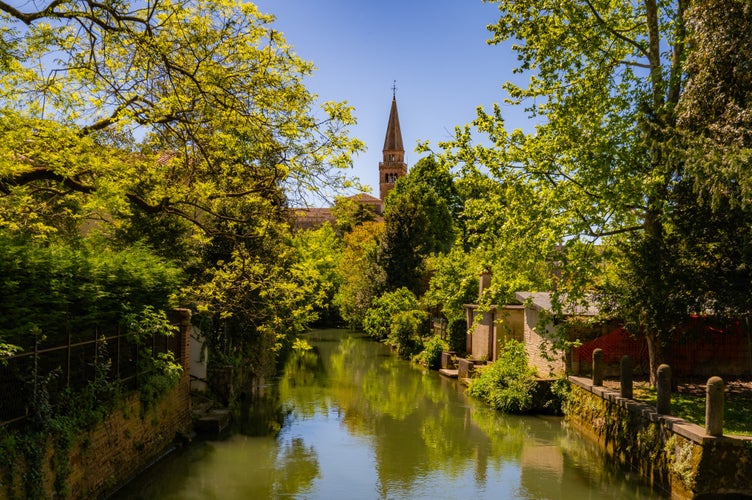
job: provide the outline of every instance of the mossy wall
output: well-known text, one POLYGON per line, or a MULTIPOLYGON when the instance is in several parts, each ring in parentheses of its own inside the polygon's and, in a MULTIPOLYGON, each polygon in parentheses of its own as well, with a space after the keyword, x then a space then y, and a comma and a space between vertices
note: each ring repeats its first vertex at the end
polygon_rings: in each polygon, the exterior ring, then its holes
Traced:
MULTIPOLYGON (((190 404, 189 378, 185 373, 176 387, 167 393, 157 402, 144 407, 139 393, 134 393, 123 397, 109 417, 91 429, 78 435, 65 457, 58 456, 60 452, 49 445, 45 453, 40 477, 45 498, 59 497, 55 492, 60 488, 54 482, 65 481, 66 498, 97 498, 111 492, 145 468, 172 446, 176 438, 189 435, 192 423, 190 404), (66 467, 62 477, 60 467, 66 467)), ((10 470, 4 470, 0 465, 0 499, 26 498, 28 490, 25 481, 27 474, 26 465, 22 460, 11 465, 10 470)))
POLYGON ((16 435, 12 456, 0 450, 0 500, 20 498, 99 498, 111 492, 148 466, 173 446, 175 440, 189 437, 192 427, 189 364, 190 342, 190 310, 180 309, 171 313, 171 319, 180 329, 178 360, 183 369, 182 374, 174 385, 158 395, 152 392, 134 392, 119 396, 113 402, 112 411, 105 412, 98 422, 82 431, 76 426, 66 428, 66 420, 58 419, 50 431, 68 437, 54 439, 38 432, 0 434, 0 438, 16 435))
POLYGON ((706 436, 703 428, 674 417, 659 415, 652 406, 632 400, 621 398, 616 392, 592 385, 590 379, 571 377, 572 389, 565 411, 569 424, 602 445, 609 454, 639 474, 647 483, 677 499, 721 498, 725 497, 752 497, 752 439, 747 438, 706 436))

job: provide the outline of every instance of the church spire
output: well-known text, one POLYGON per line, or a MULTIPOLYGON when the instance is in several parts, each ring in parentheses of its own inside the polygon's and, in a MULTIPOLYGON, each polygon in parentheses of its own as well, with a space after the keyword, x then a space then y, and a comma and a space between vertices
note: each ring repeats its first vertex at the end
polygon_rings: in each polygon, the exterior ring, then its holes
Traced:
POLYGON ((406 175, 407 171, 407 166, 404 160, 404 150, 396 101, 396 81, 392 88, 393 92, 393 97, 387 127, 383 150, 383 160, 379 165, 380 187, 380 197, 383 202, 396 181, 400 177, 406 175))
POLYGON ((398 114, 396 100, 396 85, 392 87, 393 92, 393 96, 387 128, 383 151, 385 160, 387 153, 401 153, 403 159, 404 157, 404 151, 398 114))

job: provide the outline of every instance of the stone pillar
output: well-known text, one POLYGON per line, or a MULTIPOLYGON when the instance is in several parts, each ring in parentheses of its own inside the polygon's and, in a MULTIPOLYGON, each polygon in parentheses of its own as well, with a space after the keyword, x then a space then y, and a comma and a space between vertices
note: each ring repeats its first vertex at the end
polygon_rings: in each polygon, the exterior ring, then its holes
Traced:
POLYGON ((182 308, 175 308, 170 312, 169 317, 170 321, 179 328, 180 347, 180 352, 175 354, 176 359, 179 361, 183 369, 186 374, 190 372, 190 330, 192 313, 190 309, 182 308))
POLYGON ((656 409, 659 414, 667 415, 671 415, 671 370, 669 365, 665 364, 661 364, 658 368, 657 373, 656 387, 657 399, 656 409))
POLYGON ((479 299, 482 298, 484 291, 490 286, 491 282, 491 276, 492 274, 490 270, 487 269, 480 273, 479 282, 479 299))
POLYGON ((474 365, 473 361, 464 358, 460 358, 456 361, 458 361, 458 378, 462 379, 463 378, 469 378, 473 371, 474 365))
POLYGON ((714 376, 707 381, 706 390, 706 435, 713 436, 719 437, 723 435, 724 399, 724 382, 720 377, 714 376))
POLYGON ((633 398, 633 363, 631 357, 627 355, 621 357, 620 368, 620 393, 621 397, 631 399, 633 398))
POLYGON ((442 352, 441 359, 441 368, 444 369, 449 369, 453 368, 452 358, 452 354, 449 352, 442 352))
POLYGON ((592 384, 595 386, 599 386, 603 385, 604 370, 603 353, 602 349, 596 348, 592 354, 592 384))

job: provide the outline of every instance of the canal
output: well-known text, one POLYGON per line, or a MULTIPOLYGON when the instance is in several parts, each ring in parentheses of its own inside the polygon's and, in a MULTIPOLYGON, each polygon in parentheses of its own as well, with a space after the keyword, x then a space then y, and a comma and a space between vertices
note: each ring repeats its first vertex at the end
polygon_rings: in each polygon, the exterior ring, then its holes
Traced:
POLYGON ((612 463, 594 445, 568 430, 560 417, 522 417, 499 414, 465 395, 462 385, 393 356, 386 346, 345 330, 316 330, 304 336, 315 349, 292 354, 279 380, 268 386, 264 401, 245 411, 238 430, 225 439, 199 442, 167 458, 118 493, 116 498, 170 499, 255 499, 278 498, 332 499, 453 499, 457 498, 542 499, 661 498, 612 463))

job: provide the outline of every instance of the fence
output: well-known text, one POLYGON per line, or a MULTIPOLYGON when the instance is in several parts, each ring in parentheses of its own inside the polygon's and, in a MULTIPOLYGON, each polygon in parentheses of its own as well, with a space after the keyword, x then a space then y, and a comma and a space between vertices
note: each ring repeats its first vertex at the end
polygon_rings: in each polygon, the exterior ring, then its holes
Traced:
MULTIPOLYGON (((91 382, 102 381, 117 382, 122 390, 136 389, 148 370, 138 357, 144 355, 144 350, 131 341, 126 334, 117 327, 109 330, 97 330, 85 332, 69 332, 63 342, 53 342, 38 335, 20 352, 4 360, 0 367, 0 427, 21 423, 31 417, 35 401, 54 406, 60 404, 65 393, 83 391, 91 382)), ((163 353, 172 352, 176 360, 182 360, 186 348, 182 333, 169 336, 157 334, 147 341, 153 356, 163 353)))

